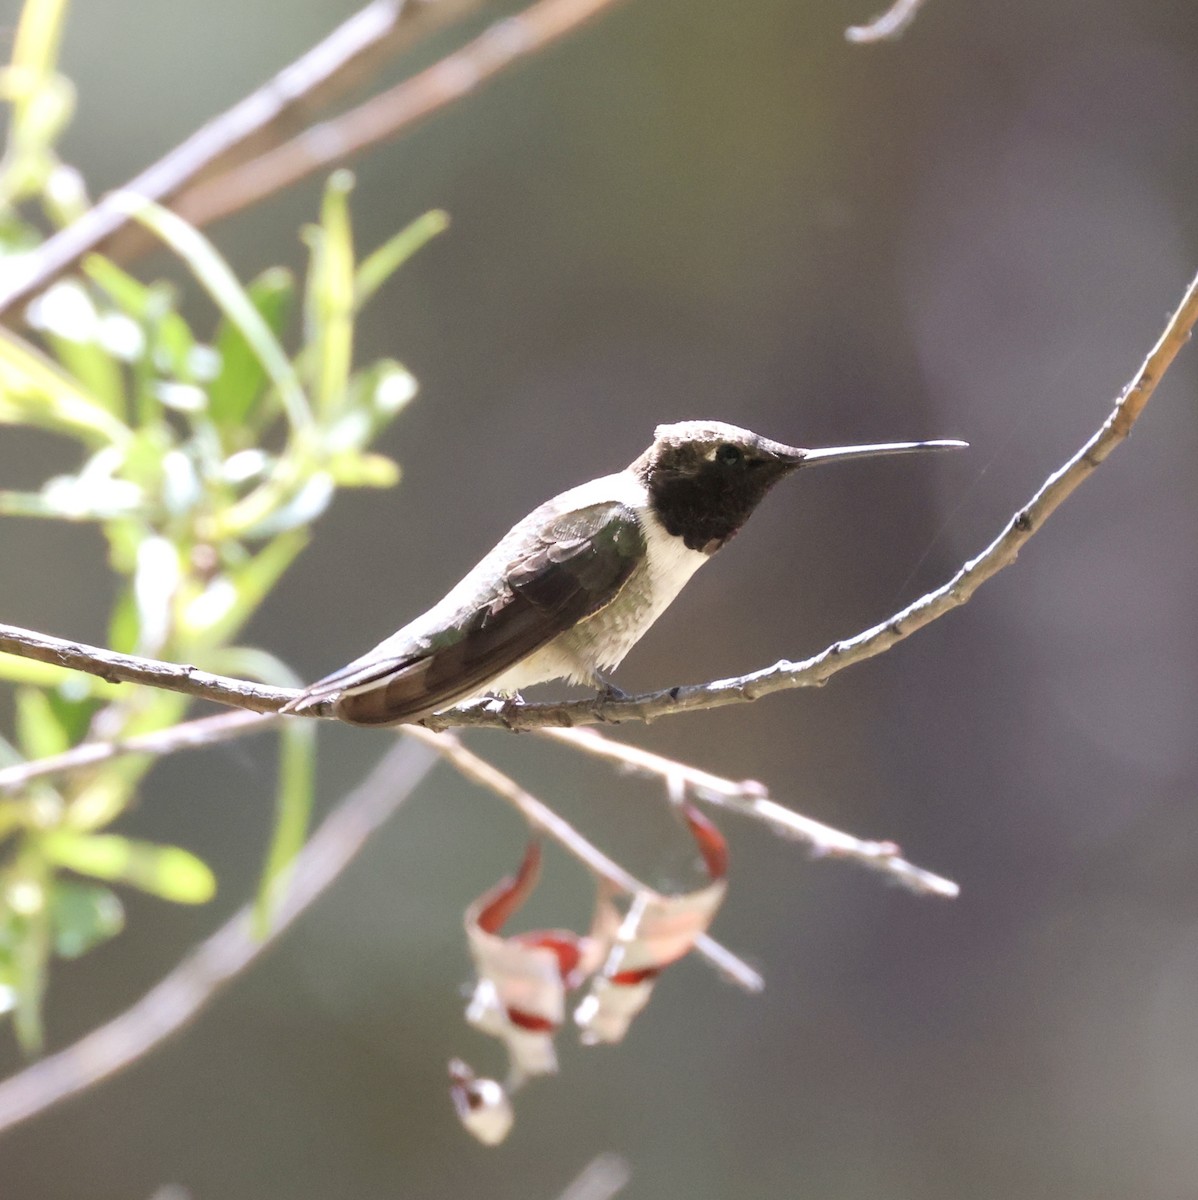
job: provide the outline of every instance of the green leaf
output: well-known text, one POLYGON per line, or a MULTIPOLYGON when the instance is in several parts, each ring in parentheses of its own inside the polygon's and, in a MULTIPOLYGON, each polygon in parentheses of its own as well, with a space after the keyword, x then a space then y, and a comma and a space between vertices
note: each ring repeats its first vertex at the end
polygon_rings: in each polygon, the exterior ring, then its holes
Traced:
MULTIPOLYGON (((224 317, 217 328, 213 344, 221 360, 219 373, 209 386, 209 414, 225 434, 234 434, 251 420, 267 380, 266 370, 238 326, 224 317)), ((258 277, 245 288, 249 300, 276 339, 282 337, 293 305, 295 289, 293 275, 283 268, 271 268, 258 277)), ((228 439, 229 448, 239 448, 249 439, 228 439)))
POLYGON ((116 652, 130 654, 135 652, 141 641, 139 608, 131 586, 122 590, 115 602, 109 620, 107 645, 116 652))
POLYGON ((67 0, 26 0, 13 42, 12 68, 4 73, 11 110, 3 172, 0 176, 0 207, 15 200, 41 192, 56 162, 53 145, 70 115, 74 94, 69 82, 54 72, 67 0))
POLYGON ((31 760, 51 757, 65 752, 71 745, 69 733, 63 726, 46 693, 40 689, 26 687, 18 689, 16 696, 16 729, 18 745, 26 758, 31 760))
POLYGON ((363 450, 382 429, 414 398, 418 389, 414 377, 400 364, 392 360, 382 360, 356 373, 350 382, 350 399, 346 409, 326 431, 323 442, 326 452, 332 456, 349 451, 363 450))
POLYGON ((99 944, 120 933, 124 925, 124 909, 118 897, 107 887, 58 879, 53 886, 50 898, 50 914, 56 955, 66 958, 77 958, 99 944))
POLYGON ((146 321, 158 306, 157 289, 144 284, 120 268, 110 260, 98 254, 89 254, 82 261, 83 272, 112 299, 125 314, 141 321, 146 321))
POLYGON ((336 485, 344 487, 362 487, 385 488, 393 487, 399 482, 400 468, 392 459, 380 454, 362 454, 354 452, 345 452, 330 459, 328 469, 336 485))
POLYGON ((354 294, 354 254, 347 199, 354 182, 351 172, 340 170, 332 174, 325 188, 320 226, 307 232, 311 253, 305 300, 305 342, 310 351, 305 361, 310 373, 318 412, 327 419, 344 405, 352 361, 354 294))
POLYGON ((38 80, 53 71, 57 58, 68 0, 31 0, 23 6, 13 45, 12 66, 38 80))
POLYGON ((158 236, 184 261, 227 319, 238 329, 277 389, 288 419, 296 430, 306 430, 312 424, 307 400, 295 371, 278 340, 227 263, 207 238, 177 215, 137 195, 114 193, 116 202, 158 236))
POLYGON ((46 981, 46 968, 50 950, 50 934, 43 869, 26 869, 29 864, 15 866, 4 874, 0 891, 0 981, 13 995, 4 997, 6 1004, 15 998, 14 1025, 18 1041, 26 1054, 39 1051, 44 1040, 41 1010, 46 981))
POLYGON ((265 937, 269 930, 275 905, 285 892, 293 860, 303 846, 307 833, 313 801, 316 736, 316 722, 288 719, 280 729, 279 779, 276 794, 276 815, 274 829, 255 906, 254 923, 258 937, 265 937))
POLYGON ((125 417, 124 385, 119 362, 104 347, 101 336, 101 319, 87 290, 73 279, 57 282, 37 297, 27 308, 27 322, 47 340, 58 360, 93 397, 118 419, 125 417))
POLYGON ((14 949, 12 956, 12 985, 16 995, 14 1026, 18 1042, 25 1053, 31 1055, 40 1052, 44 1042, 44 1027, 42 1017, 42 1000, 45 992, 49 944, 45 929, 45 916, 23 923, 29 928, 14 949))
POLYGON ((190 327, 179 313, 172 311, 163 314, 153 332, 153 356, 156 366, 172 375, 178 380, 191 380, 194 376, 196 342, 190 327))
POLYGON ((44 834, 38 843, 46 858, 57 865, 108 882, 122 882, 176 903, 196 904, 207 902, 215 894, 216 882, 210 868, 197 857, 182 848, 137 841, 113 834, 90 834, 61 829, 44 834))
POLYGON ((126 444, 132 432, 86 391, 69 375, 8 330, 0 329, 0 424, 26 424, 74 436, 89 445, 126 444))
POLYGON ((354 288, 356 309, 361 309, 397 268, 405 262, 433 238, 446 230, 450 224, 448 214, 441 210, 432 210, 419 217, 365 258, 356 272, 354 288))
POLYGON ((400 363, 391 359, 383 359, 356 373, 351 385, 352 407, 355 412, 362 411, 370 416, 372 434, 381 428, 406 407, 417 394, 418 386, 414 376, 400 363))
POLYGON ((98 706, 90 688, 80 673, 73 673, 71 677, 56 687, 45 692, 46 699, 67 741, 68 746, 75 745, 87 735, 90 722, 98 706))

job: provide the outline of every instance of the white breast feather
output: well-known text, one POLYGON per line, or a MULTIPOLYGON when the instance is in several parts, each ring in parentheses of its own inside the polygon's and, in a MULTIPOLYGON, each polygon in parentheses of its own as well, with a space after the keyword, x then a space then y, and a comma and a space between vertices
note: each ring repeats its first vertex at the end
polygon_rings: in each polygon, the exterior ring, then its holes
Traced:
POLYGON ((576 487, 561 497, 563 507, 582 507, 616 499, 637 513, 646 542, 646 559, 623 586, 616 602, 567 631, 493 681, 484 690, 490 693, 510 693, 556 678, 566 678, 572 682, 591 682, 593 671, 616 667, 709 556, 687 548, 682 539, 666 532, 653 511, 644 485, 627 471, 576 487))

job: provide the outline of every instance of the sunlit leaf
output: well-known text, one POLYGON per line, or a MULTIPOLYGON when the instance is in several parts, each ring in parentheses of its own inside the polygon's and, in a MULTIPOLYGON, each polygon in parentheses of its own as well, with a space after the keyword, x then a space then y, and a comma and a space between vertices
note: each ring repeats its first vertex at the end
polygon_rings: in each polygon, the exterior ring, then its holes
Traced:
POLYGON ((386 358, 355 374, 351 387, 352 410, 367 413, 371 420, 371 431, 376 431, 406 407, 418 392, 418 386, 414 377, 401 363, 386 358))
POLYGON ((432 210, 419 217, 365 258, 356 272, 354 289, 356 307, 360 309, 386 281, 392 273, 433 238, 449 227, 449 215, 440 210, 432 210))
POLYGON ((47 758, 63 753, 71 744, 68 730, 64 727, 45 692, 40 689, 25 687, 16 692, 16 729, 18 745, 27 759, 47 758))
MULTIPOLYGON (((164 312, 154 327, 154 340, 153 355, 156 367, 180 380, 190 380, 194 377, 196 343, 190 327, 179 313, 172 310, 164 312)), ((195 411, 205 407, 207 399, 200 397, 188 411, 195 411)))
POLYGON ((284 410, 295 429, 306 429, 311 421, 307 401, 295 371, 280 344, 227 263, 207 238, 177 215, 141 197, 125 193, 117 199, 129 213, 159 236, 185 262, 227 319, 238 328, 278 390, 284 410))
POLYGON ((64 734, 68 745, 74 745, 85 737, 92 717, 98 707, 98 703, 83 673, 75 672, 58 686, 46 691, 44 695, 64 734))
POLYGON ((40 1049, 43 1041, 42 1002, 46 980, 46 966, 50 951, 50 934, 45 889, 40 877, 18 866, 4 874, 0 902, 0 958, 3 962, 6 985, 15 993, 14 1025, 18 1040, 24 1052, 33 1053, 40 1049))
POLYGON ((335 485, 327 471, 320 471, 311 475, 292 498, 268 516, 256 522, 244 531, 246 536, 257 538, 271 536, 308 525, 323 513, 333 498, 335 485))
POLYGON ((380 454, 364 454, 349 452, 334 456, 327 464, 330 474, 337 485, 345 487, 360 487, 387 488, 395 486, 400 480, 400 467, 392 459, 380 454))
POLYGON ((118 897, 108 887, 65 880, 55 881, 50 898, 50 914, 56 954, 65 958, 76 958, 122 931, 124 924, 124 910, 118 897))
POLYGON ((106 766, 104 770, 96 773, 84 784, 75 786, 65 817, 64 823, 74 831, 89 832, 106 827, 126 810, 133 794, 133 782, 128 777, 131 771, 139 769, 138 763, 145 763, 144 756, 126 756, 106 766))
POLYGON ((22 340, 6 330, 0 328, 0 424, 27 424, 72 435, 92 445, 123 444, 130 438, 130 430, 86 391, 68 374, 22 340))
POLYGON ((86 289, 75 280, 64 280, 53 285, 29 304, 26 312, 27 322, 47 340, 59 361, 82 385, 87 392, 100 402, 119 420, 125 416, 124 387, 120 367, 101 342, 101 321, 94 304, 86 289))
POLYGON ((13 44, 12 67, 5 73, 8 78, 7 96, 12 106, 2 184, 9 200, 41 191, 55 164, 53 144, 72 111, 74 92, 68 81, 54 72, 67 0, 27 0, 23 7, 13 44))
POLYGON ((38 843, 47 859, 62 867, 109 882, 125 883, 170 901, 191 904, 207 902, 215 894, 216 882, 210 868, 193 854, 181 848, 137 841, 113 834, 87 834, 64 829, 45 833, 38 843))
POLYGON ((52 165, 43 187, 42 202, 47 216, 54 225, 60 228, 80 218, 91 205, 82 173, 75 168, 59 161, 52 165))
POLYGON ((60 476, 47 481, 38 497, 39 505, 25 501, 23 512, 19 512, 21 505, 19 494, 7 494, 0 504, 8 511, 28 516, 48 516, 71 521, 104 521, 142 514, 145 506, 145 496, 139 487, 128 481, 86 470, 75 476, 60 476))
POLYGON ((47 923, 43 917, 26 923, 30 931, 17 943, 12 956, 13 973, 12 985, 15 992, 14 1027, 20 1047, 27 1055, 40 1052, 44 1042, 44 1027, 42 1017, 42 1004, 46 983, 46 969, 49 956, 49 940, 44 930, 47 923))
POLYGON ((82 261, 83 272, 110 297, 122 311, 140 321, 147 319, 157 306, 154 288, 143 283, 108 259, 98 254, 89 254, 82 261))
MULTIPOLYGON (((214 339, 214 347, 220 358, 219 372, 209 385, 209 414, 222 430, 233 434, 250 420, 268 377, 262 362, 238 326, 226 317, 221 320, 214 339)), ((294 281, 290 272, 282 268, 271 268, 247 285, 246 292, 251 303, 275 338, 281 338, 293 305, 294 281)), ((234 438, 229 445, 242 444, 234 438)))
POLYGON ((13 42, 12 61, 13 68, 26 72, 35 78, 43 76, 53 70, 56 63, 68 0, 32 0, 24 5, 13 42))
POLYGON ((392 360, 382 360, 356 373, 351 381, 348 407, 327 429, 324 444, 327 451, 334 455, 344 452, 364 449, 374 438, 415 396, 418 389, 414 377, 400 364, 392 360))
POLYGON ((119 653, 135 653, 141 641, 139 610, 131 587, 121 591, 114 604, 109 620, 107 643, 110 648, 119 653))
POLYGON ((353 186, 353 176, 347 170, 333 172, 325 188, 320 226, 306 232, 311 252, 305 299, 305 340, 309 349, 305 362, 310 372, 318 411, 326 417, 336 412, 344 404, 350 372, 353 345, 354 255, 347 198, 353 186))
POLYGON ((92 507, 91 511, 81 512, 75 504, 65 505, 60 502, 60 497, 39 493, 0 491, 0 516, 76 521, 106 520, 119 515, 125 515, 131 511, 128 507, 92 507))

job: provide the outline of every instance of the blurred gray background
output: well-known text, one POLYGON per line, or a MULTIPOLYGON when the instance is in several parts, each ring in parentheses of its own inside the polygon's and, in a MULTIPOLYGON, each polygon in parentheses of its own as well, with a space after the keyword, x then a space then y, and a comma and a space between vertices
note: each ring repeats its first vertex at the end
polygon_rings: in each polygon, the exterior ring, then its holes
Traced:
MULTIPOLYGON (((957 903, 915 898, 845 864, 811 862, 761 829, 724 819, 733 850, 732 892, 713 932, 765 971, 766 995, 746 997, 691 961, 670 972, 622 1048, 563 1051, 562 1075, 522 1094, 510 1141, 487 1151, 461 1133, 443 1089, 449 1056, 498 1070, 500 1049, 462 1024, 462 907, 519 860, 520 821, 442 768, 303 923, 185 1033, 123 1076, 9 1134, 0 1145, 0 1196, 127 1200, 179 1183, 197 1200, 326 1200, 329 1196, 551 1200, 595 1153, 617 1150, 632 1164, 629 1198, 1164 1200, 1198 1189, 1198 611, 1195 356, 1181 358, 1131 440, 971 605, 822 689, 619 731, 619 736, 731 776, 762 778, 785 803, 865 836, 896 838, 911 858, 962 883, 957 903)), ((343 495, 250 635, 312 678, 342 664, 435 599, 517 518, 554 491, 629 462, 661 420, 716 416, 807 445, 931 436, 968 437, 967 454, 842 466, 783 485, 732 546, 699 576, 618 674, 630 690, 719 677, 810 652, 872 623, 946 578, 1096 426, 1151 344, 1198 262, 1198 7, 1175 0, 933 1, 901 43, 853 48, 842 35, 882 0, 637 0, 356 166, 355 231, 365 249, 431 206, 447 208, 454 226, 394 279, 363 323, 359 358, 397 355, 420 377, 422 393, 385 441, 406 470, 400 490, 343 495)), ((289 60, 355 9, 352 0, 76 0, 63 53, 81 100, 65 149, 98 192, 116 185, 289 60)), ((48 1021, 58 1045, 127 1005, 251 893, 269 825, 274 751, 265 738, 161 763, 127 829, 182 841, 216 866, 221 896, 198 912, 130 896, 128 934, 54 974, 48 1021)), ((679 841, 654 790, 529 738, 478 732, 470 740, 640 872, 676 867, 679 841)), ((98 537, 86 529, 0 523, 0 607, 4 620, 85 639, 103 638, 108 583, 98 537)), ((303 264, 296 228, 316 214, 317 182, 213 230, 244 277, 274 262, 303 264)), ((387 735, 333 729, 322 735, 322 807, 361 778, 387 735)), ((553 853, 531 919, 581 923, 590 902, 582 869, 553 853)), ((0 479, 24 487, 65 465, 60 445, 7 431, 0 441, 0 479)), ((18 1065, 6 1033, 1 1065, 18 1065)))

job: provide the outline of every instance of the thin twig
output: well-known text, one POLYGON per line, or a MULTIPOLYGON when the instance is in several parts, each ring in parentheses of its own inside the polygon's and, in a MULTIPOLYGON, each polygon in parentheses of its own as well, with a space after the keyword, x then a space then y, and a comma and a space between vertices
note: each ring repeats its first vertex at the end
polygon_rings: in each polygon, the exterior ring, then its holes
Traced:
POLYGON ((426 749, 406 739, 389 750, 363 782, 339 803, 299 854, 289 875, 290 887, 277 906, 270 932, 263 938, 256 937, 253 905, 247 905, 186 957, 172 971, 130 1008, 69 1046, 0 1082, 0 1130, 8 1129, 128 1067, 189 1023, 223 986, 257 960, 314 900, 332 884, 370 837, 414 791, 436 760, 426 749))
MULTIPOLYGON (((546 729, 539 731, 582 750, 667 779, 680 778, 697 798, 763 820, 780 835, 806 844, 814 856, 846 858, 889 876, 912 891, 950 897, 958 894, 957 884, 903 861, 894 842, 864 841, 787 808, 770 799, 763 785, 752 781, 735 782, 585 730, 546 729)), ((0 795, 17 793, 34 780, 83 770, 126 755, 164 756, 183 750, 194 749, 277 728, 282 717, 235 710, 178 724, 168 728, 112 742, 84 743, 60 754, 0 768, 0 795)))
POLYGON ((897 38, 903 34, 913 21, 926 0, 897 0, 890 9, 866 24, 848 27, 845 34, 847 40, 856 43, 865 43, 897 38))
MULTIPOLYGON (((164 204, 187 187, 291 135, 314 112, 361 83, 390 58, 420 38, 481 4, 482 0, 373 0, 268 82, 205 125, 120 189, 164 204)), ((130 213, 111 198, 106 198, 24 258, 8 260, 0 293, 0 314, 39 291, 129 223, 130 213)))
POLYGON ((958 884, 903 860, 899 846, 892 842, 866 841, 802 815, 774 801, 763 784, 756 781, 732 781, 625 743, 617 742, 591 729, 544 729, 540 733, 590 754, 663 779, 669 783, 677 780, 695 798, 765 822, 779 835, 806 844, 814 857, 828 857, 851 860, 882 874, 915 893, 951 898, 959 896, 958 884))
POLYGON ((609 1200, 620 1192, 631 1180, 630 1164, 621 1156, 608 1151, 595 1157, 556 1199, 559 1200, 609 1200))
POLYGON ((257 712, 275 712, 299 692, 294 689, 280 689, 202 671, 191 665, 170 663, 116 652, 12 626, 0 625, 0 651, 95 675, 111 683, 126 682, 143 684, 257 712))
MULTIPOLYGON (((557 813, 487 761, 469 750, 450 734, 436 734, 418 727, 410 727, 404 731, 435 750, 465 777, 499 796, 518 810, 532 826, 552 838, 599 877, 627 894, 653 893, 651 889, 602 852, 557 813)), ((730 980, 749 992, 760 992, 765 985, 759 973, 705 933, 696 942, 696 950, 730 980)))
POLYGON ((59 754, 0 768, 0 795, 16 793, 34 780, 79 771, 128 755, 141 754, 158 757, 184 750, 204 747, 276 727, 283 718, 270 714, 236 710, 176 724, 167 728, 113 741, 85 742, 59 754))
MULTIPOLYGON (((620 699, 608 698, 545 704, 474 704, 426 718, 421 724, 435 732, 451 728, 484 727, 526 730, 639 720, 753 701, 778 691, 821 685, 842 669, 874 657, 970 599, 980 585, 1014 562, 1022 548, 1061 504, 1126 437, 1198 320, 1198 277, 1190 285, 1162 335, 1101 426, 1063 466, 1054 472, 990 545, 941 586, 879 624, 801 661, 783 660, 767 668, 729 679, 676 687, 620 699)), ((107 680, 138 682, 260 712, 275 711, 298 693, 198 671, 194 667, 129 656, 10 626, 0 626, 0 651, 89 672, 107 680)))
POLYGON ((427 116, 464 97, 518 61, 542 50, 623 0, 539 0, 523 11, 491 26, 484 33, 434 65, 339 116, 315 126, 253 160, 189 189, 173 206, 181 216, 200 227, 246 208, 328 166, 341 163, 366 149, 405 133, 427 116))

